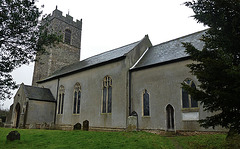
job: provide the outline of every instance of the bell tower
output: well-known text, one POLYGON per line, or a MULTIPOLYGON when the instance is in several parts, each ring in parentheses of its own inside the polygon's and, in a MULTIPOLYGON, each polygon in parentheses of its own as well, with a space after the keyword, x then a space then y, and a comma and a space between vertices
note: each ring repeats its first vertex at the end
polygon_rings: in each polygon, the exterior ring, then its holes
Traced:
POLYGON ((57 70, 64 66, 71 64, 80 60, 81 44, 82 18, 79 22, 79 20, 73 21, 73 17, 72 17, 68 14, 65 15, 67 16, 63 16, 61 11, 56 8, 52 14, 48 16, 48 31, 51 32, 62 35, 62 42, 52 46, 45 47, 46 52, 43 54, 37 54, 34 68, 32 84, 33 86, 37 86, 36 82, 45 78, 46 78, 52 74, 57 70))

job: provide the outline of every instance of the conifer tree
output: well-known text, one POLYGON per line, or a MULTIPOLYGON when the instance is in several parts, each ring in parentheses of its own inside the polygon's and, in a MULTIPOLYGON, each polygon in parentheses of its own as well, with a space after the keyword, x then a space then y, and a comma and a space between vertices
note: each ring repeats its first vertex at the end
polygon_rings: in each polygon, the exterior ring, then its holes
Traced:
POLYGON ((189 43, 183 43, 183 44, 194 63, 187 65, 190 69, 192 74, 196 76, 200 83, 200 85, 196 88, 192 88, 182 83, 184 89, 196 100, 202 104, 205 111, 213 112, 213 115, 199 121, 201 126, 208 128, 209 127, 221 126, 225 128, 229 128, 239 132, 240 134, 240 0, 194 0, 190 2, 185 2, 185 5, 193 10, 195 19, 199 22, 209 27, 209 28, 203 36, 201 40, 206 43, 203 49, 197 49, 189 43))
MULTIPOLYGON (((37 52, 44 51, 43 45, 49 45, 55 41, 59 40, 58 36, 54 34, 47 34, 47 23, 40 23, 40 17, 42 12, 37 7, 34 0, 0 0, 0 100, 4 100, 11 97, 10 94, 11 89, 15 89, 17 86, 10 73, 16 68, 24 64, 28 64, 29 62, 33 61, 37 52)), ((46 18, 44 20, 48 21, 46 18)))

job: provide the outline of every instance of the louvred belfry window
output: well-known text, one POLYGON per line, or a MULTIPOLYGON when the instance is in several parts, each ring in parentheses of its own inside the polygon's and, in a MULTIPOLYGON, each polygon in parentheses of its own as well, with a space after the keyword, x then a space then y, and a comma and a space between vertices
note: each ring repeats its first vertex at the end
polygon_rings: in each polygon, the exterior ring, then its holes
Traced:
POLYGON ((65 43, 70 45, 71 43, 71 31, 68 29, 66 29, 65 32, 65 36, 64 41, 65 43))

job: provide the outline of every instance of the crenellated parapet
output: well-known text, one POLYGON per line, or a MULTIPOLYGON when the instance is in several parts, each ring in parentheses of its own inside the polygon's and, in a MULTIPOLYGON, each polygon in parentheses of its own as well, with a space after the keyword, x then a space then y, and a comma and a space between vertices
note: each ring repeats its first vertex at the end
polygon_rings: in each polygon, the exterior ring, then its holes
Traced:
POLYGON ((62 15, 62 11, 58 10, 57 7, 56 8, 52 13, 53 14, 48 15, 48 17, 49 21, 53 20, 55 18, 60 20, 61 21, 71 25, 81 30, 82 26, 82 20, 83 19, 79 20, 74 21, 72 16, 68 15, 70 14, 66 14, 66 16, 64 16, 62 15))

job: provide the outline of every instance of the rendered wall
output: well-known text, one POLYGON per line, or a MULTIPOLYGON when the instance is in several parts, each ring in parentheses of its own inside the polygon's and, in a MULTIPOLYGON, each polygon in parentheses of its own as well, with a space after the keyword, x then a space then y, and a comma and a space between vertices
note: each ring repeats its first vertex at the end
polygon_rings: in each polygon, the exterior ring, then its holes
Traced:
POLYGON ((27 117, 27 121, 26 123, 27 125, 32 124, 38 124, 47 123, 49 124, 54 122, 55 107, 55 103, 53 102, 40 101, 34 100, 29 100, 29 103, 27 117))
MULTIPOLYGON (((132 72, 132 111, 136 111, 138 113, 139 127, 141 129, 156 129, 167 130, 167 119, 166 106, 169 104, 173 106, 174 112, 174 120, 175 130, 207 131, 212 129, 207 130, 199 126, 197 120, 204 118, 209 114, 204 112, 202 107, 199 103, 199 108, 191 109, 182 109, 182 96, 181 83, 187 78, 192 79, 196 85, 199 84, 196 78, 189 73, 190 70, 185 65, 192 62, 189 60, 182 61, 164 65, 146 69, 132 72), (145 89, 149 92, 150 111, 150 116, 143 116, 143 93, 145 89)), ((219 127, 215 130, 221 130, 219 127)))

